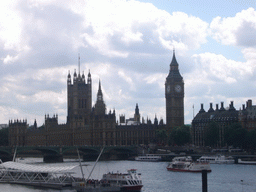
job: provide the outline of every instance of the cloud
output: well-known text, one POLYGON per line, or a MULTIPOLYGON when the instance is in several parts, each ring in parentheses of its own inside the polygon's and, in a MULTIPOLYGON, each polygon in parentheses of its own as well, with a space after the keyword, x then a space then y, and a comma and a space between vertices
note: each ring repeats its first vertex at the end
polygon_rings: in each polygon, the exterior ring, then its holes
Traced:
MULTIPOLYGON (((137 1, 115 0, 110 1, 102 0, 79 0, 75 1, 65 0, 29 0, 25 3, 19 0, 1 2, 0 11, 1 20, 0 25, 0 68, 0 89, 1 93, 0 100, 1 111, 7 114, 0 117, 0 121, 4 122, 11 117, 32 119, 37 118, 39 125, 43 123, 45 113, 58 113, 60 121, 65 122, 66 116, 66 80, 69 69, 72 75, 77 67, 77 54, 81 54, 81 69, 86 75, 90 69, 92 75, 93 89, 93 104, 95 101, 98 88, 98 83, 100 79, 107 109, 116 109, 117 115, 125 112, 127 118, 132 116, 137 102, 139 104, 141 115, 145 117, 149 116, 152 120, 156 115, 165 119, 164 84, 172 57, 172 50, 174 45, 176 52, 176 57, 180 65, 180 69, 185 81, 186 93, 185 105, 197 100, 204 94, 205 100, 213 98, 212 94, 222 99, 225 92, 230 87, 240 86, 237 90, 242 90, 241 82, 254 86, 255 78, 255 59, 256 51, 254 45, 255 12, 253 8, 241 11, 235 17, 225 18, 216 17, 210 25, 202 19, 183 12, 169 12, 159 9, 151 3, 146 3, 137 1), (240 62, 228 59, 222 55, 201 51, 193 56, 191 52, 198 50, 206 43, 210 34, 216 39, 226 45, 237 46, 243 46, 242 52, 246 61, 240 62), (14 115, 10 115, 7 110, 12 111, 14 115)), ((227 98, 234 98, 230 90, 227 98)), ((186 116, 190 115, 186 108, 186 116)))
POLYGON ((254 47, 256 44, 255 36, 256 30, 256 12, 254 8, 249 8, 246 10, 242 10, 242 11, 238 13, 233 17, 222 18, 218 16, 218 17, 214 18, 210 25, 210 27, 212 31, 213 38, 217 40, 226 45, 231 45, 247 47, 254 47))
POLYGON ((14 50, 18 51, 22 50, 24 46, 23 43, 24 42, 22 36, 23 21, 21 17, 20 16, 19 11, 17 5, 18 1, 11 1, 13 2, 7 1, 3 1, 5 2, 1 2, 0 14, 1 18, 0 25, 0 39, 4 49, 7 50, 14 50))
POLYGON ((249 63, 244 62, 240 62, 226 59, 223 55, 217 55, 213 53, 201 53, 203 54, 194 55, 195 61, 198 66, 196 67, 201 69, 200 73, 207 74, 206 77, 211 80, 213 81, 211 82, 221 81, 229 84, 238 82, 239 81, 248 76, 252 76, 253 72, 255 69, 255 67, 249 63))
POLYGON ((102 54, 104 54, 110 57, 114 56, 127 57, 128 51, 130 46, 143 44, 145 48, 145 44, 153 51, 156 45, 158 49, 160 44, 165 49, 172 49, 173 44, 174 46, 180 49, 191 49, 198 48, 201 44, 206 42, 207 30, 208 24, 200 19, 195 17, 189 16, 185 13, 177 12, 172 15, 162 10, 157 9, 156 7, 149 3, 143 3, 136 1, 104 1, 103 5, 104 9, 100 8, 97 1, 88 1, 85 10, 84 20, 86 21, 86 27, 90 29, 90 31, 83 34, 85 38, 86 43, 95 48, 102 54))

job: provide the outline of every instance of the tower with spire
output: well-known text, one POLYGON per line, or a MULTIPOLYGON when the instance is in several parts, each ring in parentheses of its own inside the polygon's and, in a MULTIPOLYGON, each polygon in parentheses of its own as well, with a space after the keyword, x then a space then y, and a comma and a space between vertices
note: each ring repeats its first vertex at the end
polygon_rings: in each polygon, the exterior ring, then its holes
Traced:
POLYGON ((140 115, 139 111, 138 102, 136 105, 134 117, 134 121, 138 123, 139 125, 140 123, 140 115))
POLYGON ((101 83, 99 80, 99 86, 97 95, 97 99, 94 107, 94 114, 97 115, 101 116, 105 115, 106 111, 106 106, 103 99, 103 95, 101 87, 101 83))
POLYGON ((67 101, 68 101, 67 105, 67 122, 72 128, 82 127, 89 124, 90 122, 90 115, 92 108, 92 94, 91 75, 89 71, 87 81, 86 83, 84 72, 81 76, 80 71, 80 54, 78 57, 78 75, 75 69, 73 77, 73 82, 72 84, 72 79, 70 73, 70 71, 67 78, 67 93, 68 91, 67 98, 68 96, 67 101))
POLYGON ((178 126, 184 125, 184 83, 183 78, 180 73, 179 70, 179 66, 175 56, 175 50, 173 50, 173 56, 172 60, 170 64, 170 68, 168 76, 166 77, 165 88, 166 108, 166 122, 167 130, 170 130, 175 127, 178 126))
POLYGON ((106 106, 104 101, 103 96, 101 85, 101 83, 99 80, 99 85, 97 95, 97 99, 95 104, 92 110, 91 119, 92 130, 91 131, 91 144, 94 145, 116 145, 116 133, 115 135, 116 129, 116 118, 115 111, 114 109, 111 113, 111 109, 107 115, 106 110, 106 106))

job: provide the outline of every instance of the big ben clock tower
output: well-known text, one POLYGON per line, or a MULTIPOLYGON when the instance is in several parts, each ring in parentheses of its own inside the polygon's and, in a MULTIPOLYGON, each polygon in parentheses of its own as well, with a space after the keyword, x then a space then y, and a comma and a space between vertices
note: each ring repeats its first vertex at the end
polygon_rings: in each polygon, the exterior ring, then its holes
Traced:
POLYGON ((184 85, 183 78, 180 74, 179 70, 179 66, 176 60, 175 53, 175 51, 173 51, 173 57, 170 66, 170 70, 168 75, 166 79, 165 86, 166 109, 166 121, 167 129, 168 131, 172 129, 177 126, 181 126, 184 125, 184 85))

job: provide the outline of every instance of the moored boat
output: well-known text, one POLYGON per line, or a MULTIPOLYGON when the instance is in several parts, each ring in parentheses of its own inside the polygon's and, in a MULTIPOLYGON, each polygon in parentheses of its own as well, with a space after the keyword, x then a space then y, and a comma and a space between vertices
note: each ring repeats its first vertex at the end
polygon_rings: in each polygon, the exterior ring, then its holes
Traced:
POLYGON ((83 171, 79 151, 77 148, 77 153, 78 153, 80 168, 81 168, 82 178, 73 179, 76 180, 72 183, 72 187, 78 192, 120 192, 121 190, 120 184, 116 183, 111 183, 105 180, 100 180, 100 181, 92 179, 90 179, 90 177, 96 165, 99 160, 102 153, 103 153, 104 147, 103 147, 89 175, 87 179, 84 178, 84 174, 83 171))
POLYGON ((104 182, 104 180, 110 184, 116 184, 120 185, 121 189, 121 191, 140 191, 143 186, 141 178, 140 179, 141 174, 138 174, 136 170, 137 169, 131 169, 126 172, 128 173, 118 173, 120 172, 114 173, 110 173, 104 174, 102 179, 104 182))
POLYGON ((256 161, 255 160, 245 159, 247 160, 243 159, 243 160, 239 158, 237 163, 239 164, 250 165, 256 165, 256 161))
POLYGON ((235 163, 235 161, 233 157, 231 156, 225 157, 227 156, 221 155, 218 155, 214 156, 203 156, 201 157, 196 161, 200 162, 205 163, 207 162, 213 164, 231 164, 235 163))
POLYGON ((202 172, 202 170, 207 170, 207 172, 211 172, 210 164, 209 163, 193 162, 191 157, 189 156, 187 157, 176 157, 168 164, 167 169, 169 171, 186 172, 202 172))
POLYGON ((154 154, 145 154, 147 155, 143 155, 135 157, 135 160, 138 161, 147 161, 152 162, 157 161, 161 161, 162 157, 158 155, 154 154))

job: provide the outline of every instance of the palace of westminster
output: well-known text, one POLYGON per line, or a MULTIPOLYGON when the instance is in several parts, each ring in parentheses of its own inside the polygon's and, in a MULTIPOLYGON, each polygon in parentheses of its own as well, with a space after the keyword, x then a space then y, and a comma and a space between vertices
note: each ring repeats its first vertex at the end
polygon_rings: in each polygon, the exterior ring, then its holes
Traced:
MULTIPOLYGON (((166 116, 166 124, 164 124, 162 118, 160 121, 155 117, 154 121, 141 119, 138 104, 136 104, 134 117, 126 120, 124 115, 119 116, 119 123, 116 118, 115 110, 106 114, 106 105, 104 101, 100 81, 98 86, 97 99, 94 106, 92 106, 92 81, 90 72, 88 73, 87 80, 84 74, 81 75, 79 69, 78 74, 74 71, 73 78, 68 72, 67 81, 67 120, 65 124, 58 124, 58 115, 54 115, 50 118, 49 115, 45 115, 45 121, 43 126, 38 128, 36 121, 33 126, 29 126, 26 120, 9 120, 9 146, 80 146, 84 145, 91 146, 113 146, 118 145, 120 146, 148 144, 158 141, 157 140, 155 131, 165 129, 168 135, 174 127, 180 126, 184 125, 184 81, 179 71, 179 67, 175 55, 175 51, 173 51, 173 57, 170 66, 169 72, 165 82, 166 116)), ((223 101, 220 108, 216 104, 216 109, 214 110, 211 103, 208 111, 203 110, 203 104, 201 104, 201 109, 193 119, 191 127, 192 143, 198 146, 204 146, 204 133, 210 121, 216 121, 220 126, 220 143, 224 134, 224 127, 232 123, 240 121, 243 127, 249 129, 256 127, 256 106, 252 106, 252 101, 248 100, 247 105, 240 110, 235 109, 232 101, 228 109, 224 107, 223 101)))

